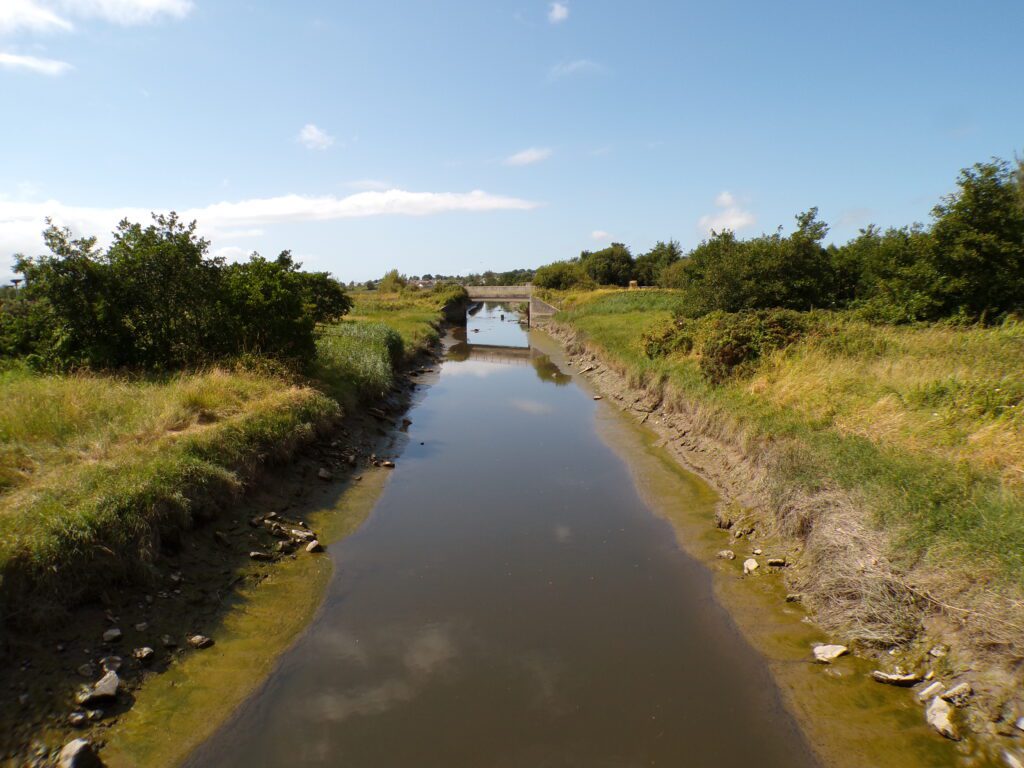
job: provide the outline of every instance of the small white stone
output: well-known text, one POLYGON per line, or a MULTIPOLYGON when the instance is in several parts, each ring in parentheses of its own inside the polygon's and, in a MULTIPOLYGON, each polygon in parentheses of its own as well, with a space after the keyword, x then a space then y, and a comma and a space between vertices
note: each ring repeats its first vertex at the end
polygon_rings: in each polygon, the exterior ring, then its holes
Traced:
POLYGON ((102 639, 104 643, 112 643, 121 639, 122 635, 122 631, 118 628, 111 628, 103 633, 102 639))
POLYGON ((759 568, 758 562, 752 558, 748 558, 743 564, 743 573, 747 575, 751 574, 759 568))
POLYGON ((321 552, 323 548, 319 541, 314 539, 308 543, 305 548, 308 553, 314 553, 321 552))
POLYGON ((940 697, 934 697, 928 704, 926 708, 926 720, 930 726, 943 736, 952 740, 960 740, 959 731, 951 719, 952 707, 940 697))
POLYGON ((726 549, 718 552, 716 556, 720 559, 731 560, 735 559, 735 553, 731 550, 726 549))
POLYGON ((823 663, 830 663, 841 656, 850 652, 846 646, 834 644, 824 644, 814 647, 813 652, 816 661, 823 663))
POLYGON ((917 694, 920 701, 924 702, 936 696, 939 696, 945 689, 945 685, 940 681, 935 681, 920 691, 917 694))

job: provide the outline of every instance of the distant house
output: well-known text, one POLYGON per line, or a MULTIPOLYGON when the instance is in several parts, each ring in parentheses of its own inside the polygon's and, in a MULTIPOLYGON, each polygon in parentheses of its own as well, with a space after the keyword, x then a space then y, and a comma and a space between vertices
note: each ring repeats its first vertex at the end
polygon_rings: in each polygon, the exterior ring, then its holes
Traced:
POLYGON ((413 284, 416 288, 428 290, 433 289, 436 283, 436 280, 418 280, 413 282, 413 284))

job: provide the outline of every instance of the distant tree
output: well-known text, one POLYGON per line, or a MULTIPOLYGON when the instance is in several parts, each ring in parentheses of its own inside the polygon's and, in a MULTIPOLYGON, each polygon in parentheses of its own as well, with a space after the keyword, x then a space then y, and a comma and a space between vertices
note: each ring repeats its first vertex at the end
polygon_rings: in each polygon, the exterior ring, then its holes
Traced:
POLYGON ((634 278, 635 268, 635 263, 628 247, 620 243, 612 243, 609 247, 595 252, 584 251, 581 255, 579 262, 590 277, 598 284, 626 286, 634 278))
POLYGON ((408 279, 403 275, 401 275, 397 269, 392 269, 386 273, 377 286, 378 290, 382 292, 392 293, 401 291, 408 283, 408 279))
POLYGON ((673 239, 667 242, 660 241, 649 251, 636 258, 635 269, 636 278, 641 285, 650 286, 659 284, 662 271, 667 267, 677 262, 682 256, 682 251, 678 242, 673 239))
POLYGON ((576 288, 590 288, 595 286, 594 280, 587 273, 578 261, 560 261, 538 268, 535 272, 533 279, 533 284, 538 287, 547 289, 564 290, 576 288))

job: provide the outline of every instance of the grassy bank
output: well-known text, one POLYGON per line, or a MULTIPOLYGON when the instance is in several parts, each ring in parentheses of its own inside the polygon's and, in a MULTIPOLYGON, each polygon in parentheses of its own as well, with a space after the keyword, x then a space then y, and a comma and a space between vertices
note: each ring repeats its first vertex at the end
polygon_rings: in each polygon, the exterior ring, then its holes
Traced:
MULTIPOLYGON (((561 323, 580 333, 634 382, 663 395, 667 406, 681 410, 699 405, 706 419, 705 429, 724 435, 769 472, 766 505, 779 532, 807 540, 830 524, 813 504, 792 502, 795 491, 805 500, 828 494, 842 497, 843 519, 866 527, 873 545, 858 553, 857 536, 832 536, 827 551, 807 552, 814 558, 866 558, 859 571, 869 574, 880 563, 899 577, 899 595, 872 595, 868 577, 857 586, 857 565, 838 582, 818 569, 820 602, 862 639, 888 642, 912 636, 927 606, 951 608, 959 618, 970 617, 976 631, 1007 642, 1021 634, 1011 601, 1024 587, 1024 390, 1019 377, 1024 365, 1024 324, 1009 322, 991 328, 944 325, 877 326, 843 313, 799 313, 789 337, 771 344, 723 377, 710 376, 709 357, 727 352, 734 356, 746 341, 731 318, 715 315, 692 321, 674 316, 682 297, 670 291, 603 291, 562 295, 561 323)), ((751 336, 764 345, 764 323, 751 336)))
POLYGON ((43 618, 118 582, 146 579, 163 543, 232 501, 257 469, 268 460, 281 459, 344 416, 345 409, 384 394, 392 386, 398 365, 434 340, 443 298, 432 295, 406 299, 360 296, 357 316, 322 329, 309 379, 264 363, 160 376, 97 374, 45 375, 13 362, 0 375, 0 532, 0 608, 8 626, 43 618))

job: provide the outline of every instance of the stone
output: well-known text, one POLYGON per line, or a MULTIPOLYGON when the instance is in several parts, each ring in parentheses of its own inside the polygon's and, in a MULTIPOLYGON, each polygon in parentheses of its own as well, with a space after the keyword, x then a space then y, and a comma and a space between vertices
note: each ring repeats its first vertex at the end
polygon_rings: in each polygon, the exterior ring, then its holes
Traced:
POLYGON ((106 673, 99 681, 92 686, 81 691, 76 698, 77 703, 81 705, 89 705, 107 702, 117 697, 120 681, 116 672, 111 671, 106 673))
POLYGON ((841 656, 846 654, 850 651, 846 646, 835 644, 823 644, 813 648, 813 653, 815 660, 821 663, 830 663, 841 656))
POLYGON ((756 555, 760 555, 762 554, 762 550, 760 548, 756 548, 753 550, 753 554, 756 555))
POLYGON ((731 550, 726 549, 718 552, 716 556, 720 559, 731 560, 735 559, 735 553, 731 550))
POLYGON ((326 468, 321 467, 318 471, 318 478, 324 481, 329 481, 333 479, 333 474, 326 468))
POLYGON ((774 567, 778 568, 786 566, 786 558, 769 558, 767 561, 767 565, 770 567, 774 567))
POLYGON ((967 682, 963 682, 951 688, 941 695, 941 698, 953 704, 958 707, 962 707, 967 704, 973 692, 971 685, 967 682))
POLYGON ((892 685, 908 687, 919 683, 922 679, 921 675, 913 674, 891 673, 876 670, 871 673, 872 678, 876 681, 882 683, 892 685))
POLYGON ((750 558, 745 560, 743 564, 743 571, 744 575, 753 574, 759 567, 758 563, 754 558, 750 558))
POLYGON ((947 655, 948 650, 945 646, 941 645, 936 645, 928 651, 930 655, 935 658, 941 658, 947 655))
POLYGON ((68 719, 68 724, 76 728, 84 727, 87 724, 88 718, 84 712, 76 711, 69 714, 68 719))
POLYGON ((940 681, 935 681, 918 692, 917 696, 920 701, 925 702, 932 698, 940 695, 945 689, 945 685, 940 681))
POLYGON ((1004 749, 1001 754, 1003 762, 1008 768, 1024 768, 1024 757, 1018 752, 1016 753, 1012 752, 1008 749, 1004 749))
POLYGON ((122 636, 122 631, 118 628, 111 628, 103 633, 102 639, 104 643, 113 643, 119 641, 122 636))
POLYGON ((593 395, 593 400, 598 401, 598 400, 602 400, 604 398, 600 395, 595 395, 594 397, 593 395))
POLYGON ((192 648, 199 649, 205 649, 214 645, 214 641, 207 636, 200 634, 196 634, 188 638, 188 643, 192 648))
POLYGON ((77 670, 78 674, 83 677, 90 679, 93 679, 96 675, 96 668, 94 664, 90 662, 78 666, 77 670))
POLYGON ((100 663, 105 673, 106 672, 118 672, 122 665, 122 659, 120 656, 112 655, 101 658, 100 663))
POLYGON ((953 708, 940 697, 933 697, 927 706, 925 714, 927 723, 935 730, 946 738, 953 740, 960 740, 959 730, 951 718, 953 708))
POLYGON ((799 593, 790 593, 785 596, 785 601, 789 603, 798 603, 802 602, 802 595, 799 593))
POLYGON ((133 654, 134 658, 144 664, 152 660, 152 659, 155 654, 155 650, 152 647, 144 646, 134 649, 133 654))
POLYGON ((314 532, 306 530, 291 529, 290 534, 295 538, 304 541, 308 541, 312 540, 316 538, 314 532))
POLYGON ((318 540, 314 539, 308 543, 305 548, 306 552, 311 553, 315 553, 323 551, 323 547, 318 540))
POLYGON ((273 556, 269 553, 264 552, 260 551, 250 551, 249 556, 252 560, 259 561, 269 561, 273 560, 273 556))
POLYGON ((135 630, 139 632, 145 632, 148 630, 149 626, 148 622, 140 622, 135 625, 135 630))
POLYGON ((1015 727, 1019 730, 1024 731, 1024 715, 1023 717, 1018 718, 1015 723, 1015 727))
POLYGON ((62 749, 58 758, 58 768, 103 768, 103 764, 88 740, 79 738, 67 743, 62 749))
POLYGON ((396 466, 394 462, 389 460, 385 460, 381 462, 381 466, 385 468, 390 468, 392 469, 396 466))

